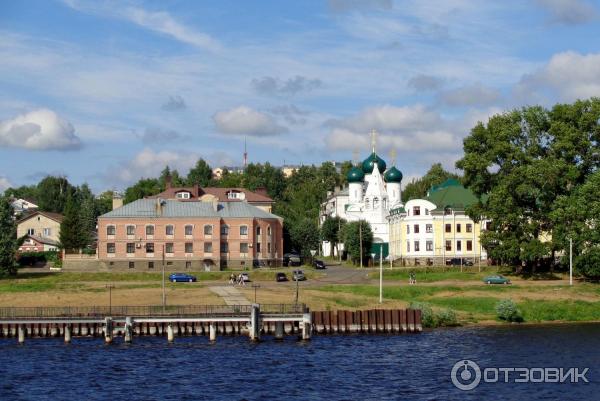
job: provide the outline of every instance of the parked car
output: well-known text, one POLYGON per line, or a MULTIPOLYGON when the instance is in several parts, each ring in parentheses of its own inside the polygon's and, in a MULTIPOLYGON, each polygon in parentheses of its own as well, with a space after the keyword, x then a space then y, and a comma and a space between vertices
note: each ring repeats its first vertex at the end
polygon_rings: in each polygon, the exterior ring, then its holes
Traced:
POLYGON ((453 258, 446 260, 446 265, 457 266, 472 266, 474 265, 472 260, 465 258, 453 258))
POLYGON ((266 260, 258 259, 254 259, 253 262, 253 267, 255 268, 266 267, 267 265, 265 261, 266 260))
POLYGON ((295 252, 291 252, 283 255, 283 265, 286 266, 299 266, 302 264, 302 260, 299 254, 295 252))
POLYGON ((482 279, 487 284, 511 284, 511 281, 507 278, 501 275, 491 275, 493 276, 488 276, 482 279))
POLYGON ((251 281, 249 277, 249 274, 244 272, 245 273, 241 273, 242 279, 245 282, 249 282, 251 281))
POLYGON ((296 281, 302 281, 306 280, 306 278, 303 271, 301 270, 294 270, 293 273, 293 280, 296 281))
POLYGON ((316 269, 326 269, 326 265, 325 265, 324 261, 316 259, 315 259, 313 263, 313 267, 316 269))
POLYGON ((285 273, 281 272, 277 273, 276 272, 275 280, 276 278, 276 282, 283 282, 288 281, 288 279, 285 273))
POLYGON ((173 273, 169 275, 169 281, 172 282, 196 282, 197 280, 198 279, 194 276, 189 274, 183 273, 173 273))

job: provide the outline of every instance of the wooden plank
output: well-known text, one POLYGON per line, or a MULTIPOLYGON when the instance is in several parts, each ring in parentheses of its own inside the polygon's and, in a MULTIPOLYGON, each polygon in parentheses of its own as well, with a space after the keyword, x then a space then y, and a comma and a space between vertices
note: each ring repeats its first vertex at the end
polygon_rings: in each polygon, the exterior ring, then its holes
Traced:
POLYGON ((400 325, 401 329, 403 332, 407 332, 408 331, 407 322, 407 314, 405 309, 402 309, 398 312, 400 312, 400 325))
POLYGON ((385 332, 385 317, 384 310, 382 309, 378 309, 377 312, 377 332, 385 332))
POLYGON ((338 311, 332 311, 331 314, 331 330, 333 333, 337 333, 339 330, 338 311))
POLYGON ((400 314, 399 310, 396 309, 391 311, 392 327, 392 331, 395 332, 399 332, 401 331, 400 326, 399 314, 400 314))
POLYGON ((386 332, 392 332, 392 315, 391 310, 387 309, 384 312, 384 327, 386 332))
POLYGON ((369 331, 372 332, 376 332, 377 330, 377 311, 372 309, 368 311, 369 321, 369 331))
POLYGON ((331 311, 324 311, 323 314, 324 314, 323 319, 325 332, 327 333, 331 332, 331 311))
POLYGON ((421 332, 422 330, 422 312, 419 308, 419 310, 415 310, 415 328, 416 332, 421 332))
POLYGON ((407 318, 407 323, 408 331, 410 332, 414 332, 415 328, 415 317, 414 310, 412 309, 408 309, 406 310, 407 318))

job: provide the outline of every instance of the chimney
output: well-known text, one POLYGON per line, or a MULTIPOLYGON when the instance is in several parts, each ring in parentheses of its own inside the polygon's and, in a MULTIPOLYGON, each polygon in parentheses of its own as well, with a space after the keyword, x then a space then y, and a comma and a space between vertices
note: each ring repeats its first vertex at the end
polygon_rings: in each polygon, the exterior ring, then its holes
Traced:
POLYGON ((156 215, 160 217, 161 216, 163 215, 164 208, 166 204, 166 201, 163 199, 157 198, 156 200, 155 209, 156 215))
POLYGON ((172 177, 169 173, 165 178, 165 184, 166 190, 170 189, 172 186, 172 177))
POLYGON ((194 194, 193 192, 193 197, 199 198, 201 196, 200 191, 200 187, 198 183, 194 184, 193 188, 194 194))
POLYGON ((123 206, 123 199, 121 195, 116 192, 113 192, 112 206, 112 210, 118 209, 119 208, 123 206))
POLYGON ((212 201, 213 210, 216 212, 218 211, 218 198, 215 197, 212 201))

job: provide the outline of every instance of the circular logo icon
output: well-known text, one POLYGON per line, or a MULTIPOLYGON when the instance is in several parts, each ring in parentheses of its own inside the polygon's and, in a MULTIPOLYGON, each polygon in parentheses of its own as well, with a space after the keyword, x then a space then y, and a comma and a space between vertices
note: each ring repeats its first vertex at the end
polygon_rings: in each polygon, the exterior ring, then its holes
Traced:
POLYGON ((451 371, 451 379, 454 386, 461 390, 466 391, 471 390, 477 387, 481 380, 481 371, 477 363, 470 360, 462 360, 455 363, 451 371))

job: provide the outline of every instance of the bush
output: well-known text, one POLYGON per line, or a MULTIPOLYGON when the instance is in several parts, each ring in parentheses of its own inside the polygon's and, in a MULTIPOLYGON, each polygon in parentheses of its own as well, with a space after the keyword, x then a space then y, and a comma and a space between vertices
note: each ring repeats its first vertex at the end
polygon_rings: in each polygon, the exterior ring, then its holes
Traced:
POLYGON ((498 302, 495 307, 498 319, 506 321, 511 322, 522 322, 523 318, 521 312, 513 301, 509 299, 505 299, 498 302))
POLYGON ((455 311, 449 309, 445 309, 434 312, 430 304, 423 302, 411 302, 408 308, 421 310, 421 319, 423 327, 432 328, 444 326, 457 326, 458 322, 455 311))
POLYGON ((458 321, 456 315, 456 313, 452 310, 448 309, 444 309, 439 311, 436 313, 436 318, 438 326, 456 326, 458 325, 458 321))

